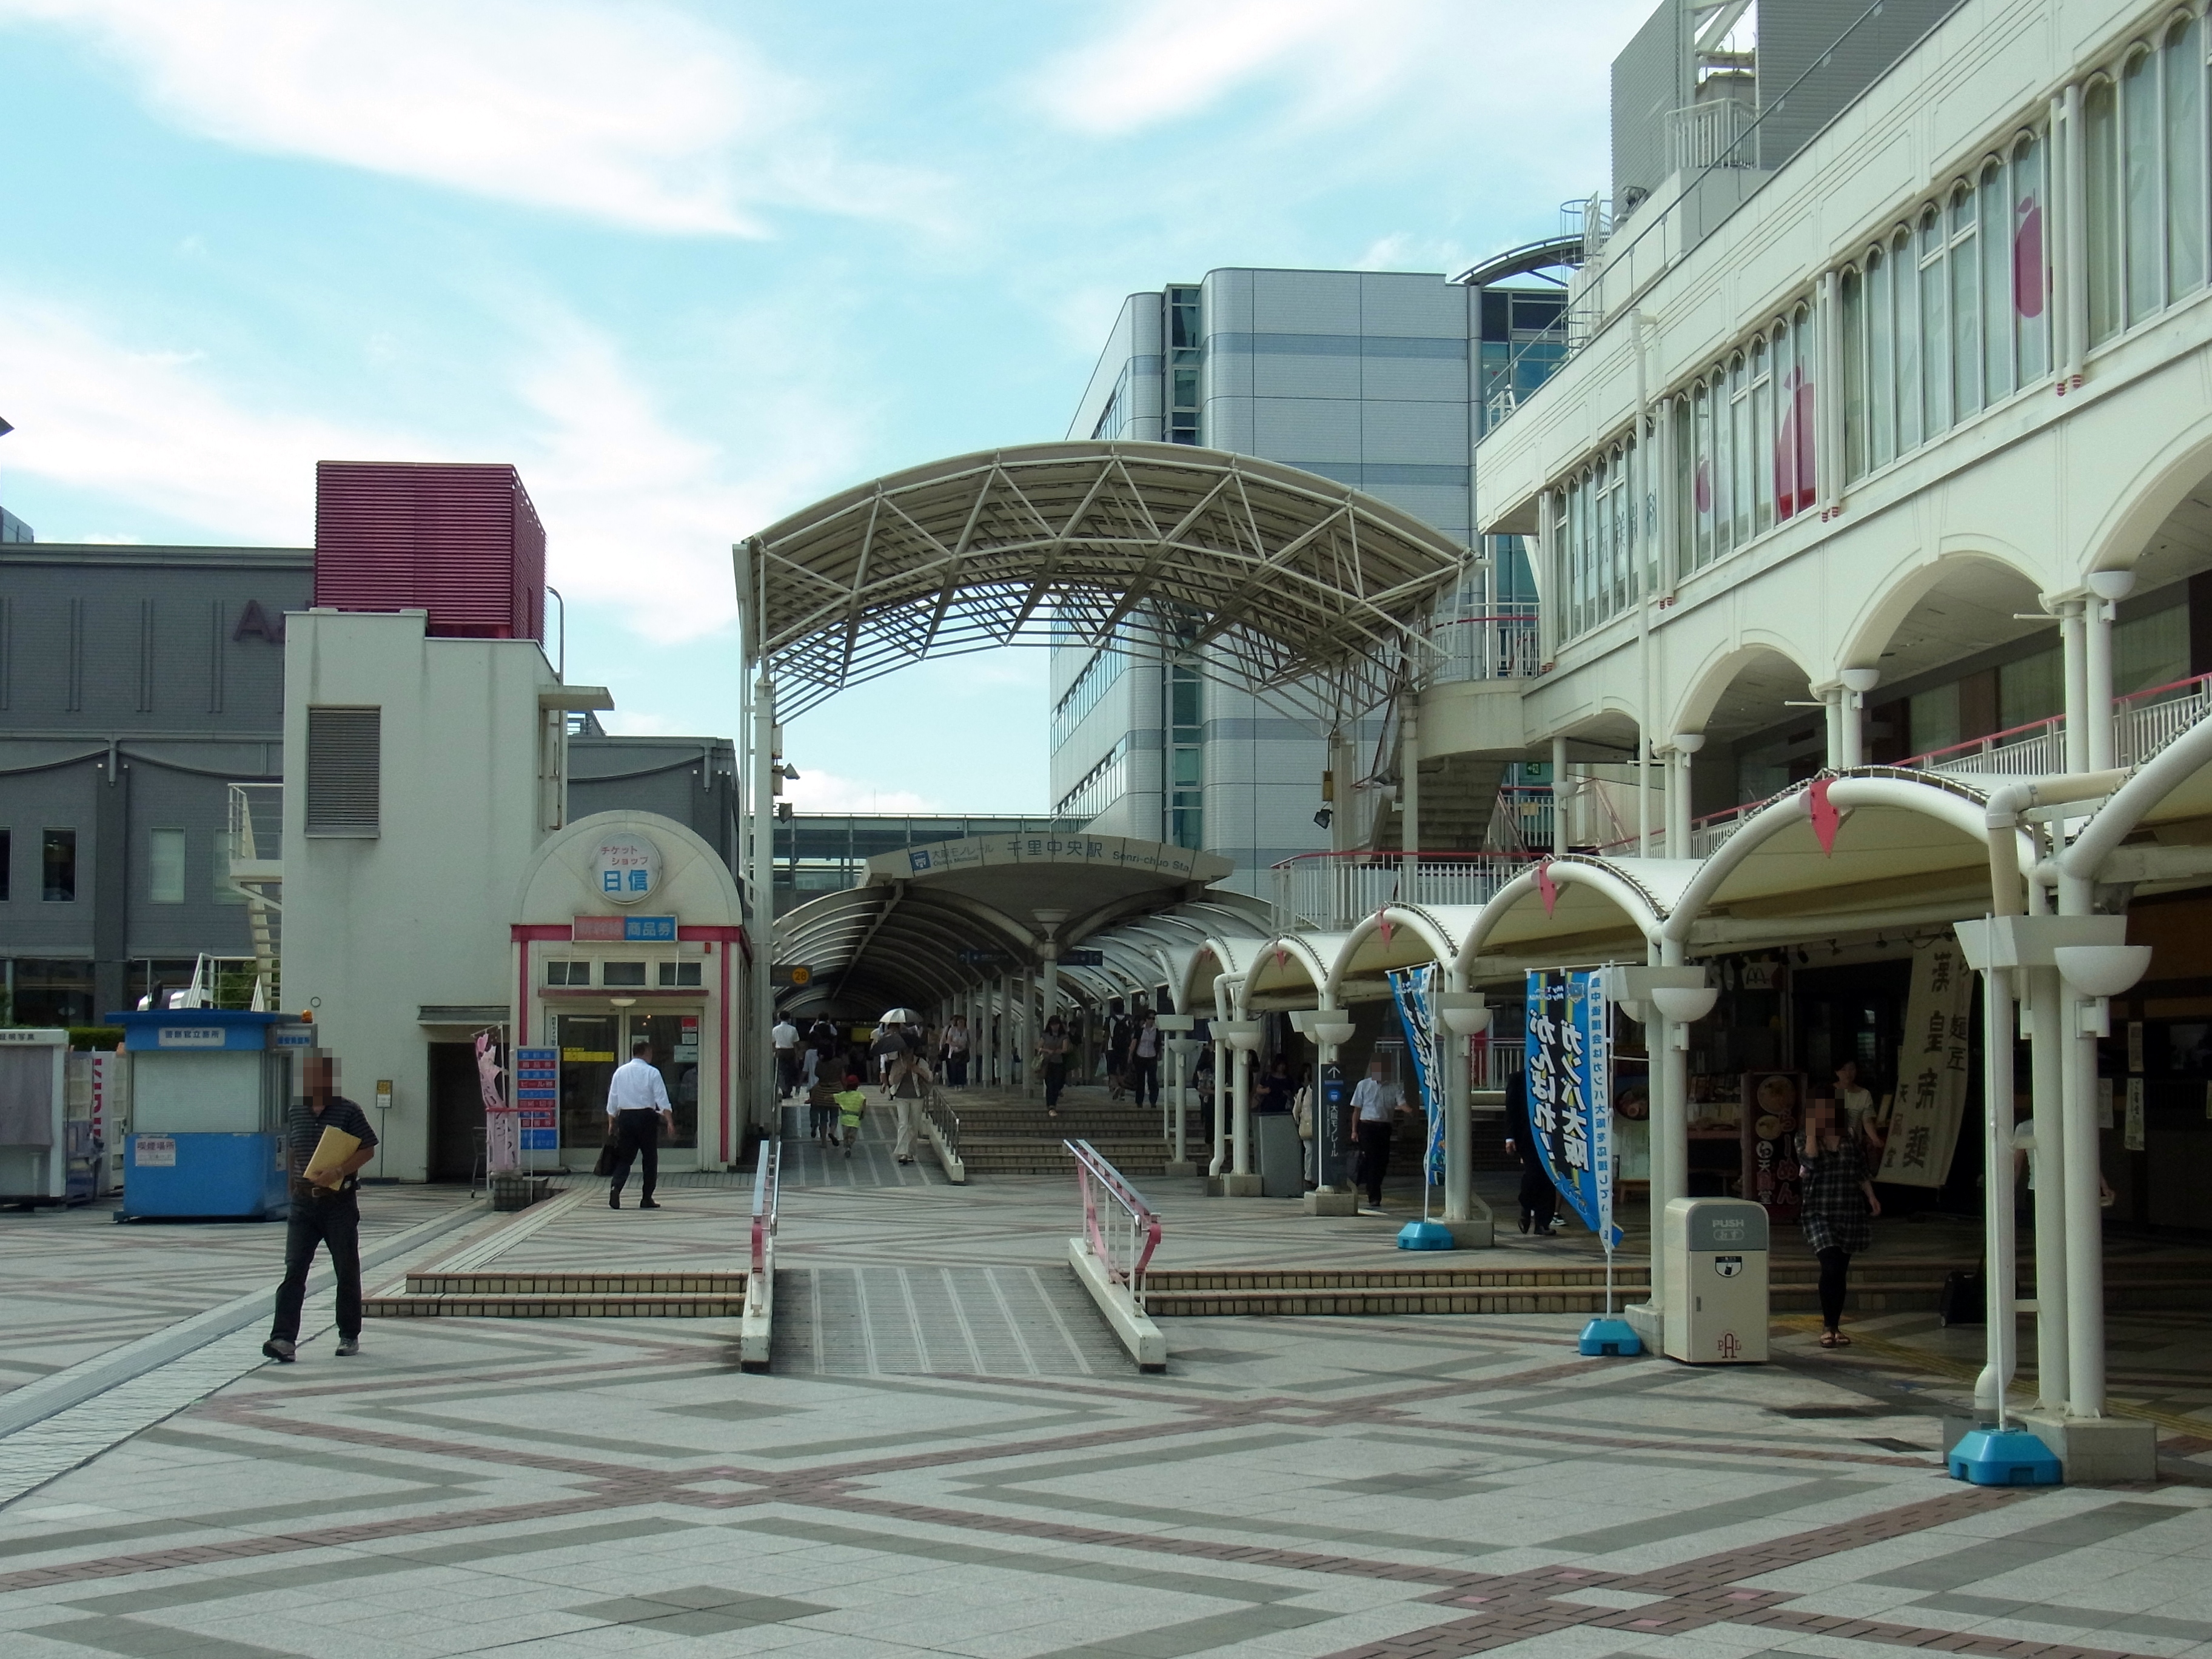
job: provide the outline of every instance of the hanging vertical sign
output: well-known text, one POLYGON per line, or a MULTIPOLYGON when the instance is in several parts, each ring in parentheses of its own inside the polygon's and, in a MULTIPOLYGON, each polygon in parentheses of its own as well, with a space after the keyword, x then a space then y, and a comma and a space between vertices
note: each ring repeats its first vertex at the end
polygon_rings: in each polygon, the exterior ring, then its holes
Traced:
POLYGON ((1599 972, 1531 970, 1528 975, 1525 1060, 1526 1086, 1531 1133, 1547 1173, 1577 1216, 1610 1247, 1618 1245, 1623 1234, 1613 1218, 1610 1005, 1599 972))
POLYGON ((1899 1056, 1897 1100, 1876 1179, 1886 1183, 1940 1188, 1948 1178, 1965 1114, 1972 1021, 1972 980, 1955 939, 1948 937, 1915 952, 1899 1056))
POLYGON ((1407 969, 1390 970, 1389 976, 1425 1112, 1427 1128, 1425 1159, 1425 1179, 1429 1185, 1441 1184, 1444 1177, 1444 1118, 1442 1083, 1436 1068, 1435 1024, 1431 996, 1437 969, 1431 963, 1407 969))

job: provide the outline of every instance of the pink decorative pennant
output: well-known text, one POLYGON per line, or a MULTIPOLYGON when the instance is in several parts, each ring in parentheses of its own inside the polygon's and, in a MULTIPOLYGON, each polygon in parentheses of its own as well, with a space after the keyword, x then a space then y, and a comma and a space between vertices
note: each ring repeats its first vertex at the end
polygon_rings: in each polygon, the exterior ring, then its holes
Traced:
POLYGON ((1386 948, 1389 945, 1395 926, 1386 906, 1378 908, 1378 927, 1381 937, 1386 948))
POLYGON ((1559 895, 1559 887, 1549 873, 1550 859, 1539 862, 1535 871, 1536 884, 1548 919, 1553 915, 1559 895))
POLYGON ((1830 792, 1833 779, 1824 775, 1814 781, 1809 792, 1809 814, 1816 838, 1825 855, 1832 856, 1841 822, 1840 812, 1830 800, 1830 792))

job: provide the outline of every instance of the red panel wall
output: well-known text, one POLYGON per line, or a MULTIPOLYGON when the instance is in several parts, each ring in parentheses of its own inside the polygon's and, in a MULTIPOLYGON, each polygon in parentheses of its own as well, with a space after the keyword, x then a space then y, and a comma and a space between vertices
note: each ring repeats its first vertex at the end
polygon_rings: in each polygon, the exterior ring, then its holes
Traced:
POLYGON ((318 463, 314 605, 356 611, 428 610, 429 634, 447 636, 544 639, 544 530, 515 469, 508 465, 328 462, 318 463))

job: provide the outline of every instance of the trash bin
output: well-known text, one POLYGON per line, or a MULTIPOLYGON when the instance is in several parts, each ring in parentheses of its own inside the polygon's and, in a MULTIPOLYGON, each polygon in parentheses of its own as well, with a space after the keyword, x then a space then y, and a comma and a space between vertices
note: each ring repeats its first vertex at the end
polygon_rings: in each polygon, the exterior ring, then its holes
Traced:
POLYGON ((1663 1216, 1664 1352, 1670 1358, 1692 1364, 1761 1364, 1768 1359, 1769 1287, 1769 1222, 1765 1207, 1753 1201, 1721 1198, 1676 1198, 1667 1204, 1663 1216))
POLYGON ((1304 1193, 1304 1154, 1293 1114, 1285 1113, 1254 1114, 1253 1121, 1263 1196, 1271 1198, 1299 1198, 1304 1193))

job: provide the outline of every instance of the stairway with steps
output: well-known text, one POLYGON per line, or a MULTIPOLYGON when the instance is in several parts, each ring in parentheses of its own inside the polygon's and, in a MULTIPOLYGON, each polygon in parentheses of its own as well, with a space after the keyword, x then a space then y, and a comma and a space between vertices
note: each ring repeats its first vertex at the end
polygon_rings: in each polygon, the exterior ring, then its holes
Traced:
MULTIPOLYGON (((1422 760, 1419 764, 1419 852, 1479 851, 1484 847, 1508 761, 1476 755, 1457 754, 1422 760)), ((1404 851, 1401 811, 1385 810, 1376 814, 1372 830, 1371 851, 1404 851)), ((1394 750, 1391 764, 1395 773, 1402 763, 1402 750, 1394 750)))
POLYGON ((744 1312, 747 1273, 741 1271, 594 1273, 507 1271, 429 1271, 406 1273, 404 1293, 365 1297, 364 1314, 381 1317, 738 1317, 744 1312))
POLYGON ((950 1091, 944 1097, 961 1120, 961 1154, 969 1175, 1073 1175, 1073 1164, 1061 1143, 1065 1139, 1087 1139, 1120 1171, 1133 1179, 1164 1172, 1169 1151, 1161 1136, 1159 1108, 1107 1100, 1103 1088, 1071 1088, 1063 1097, 1059 1118, 1047 1117, 1042 1099, 997 1093, 950 1091))

